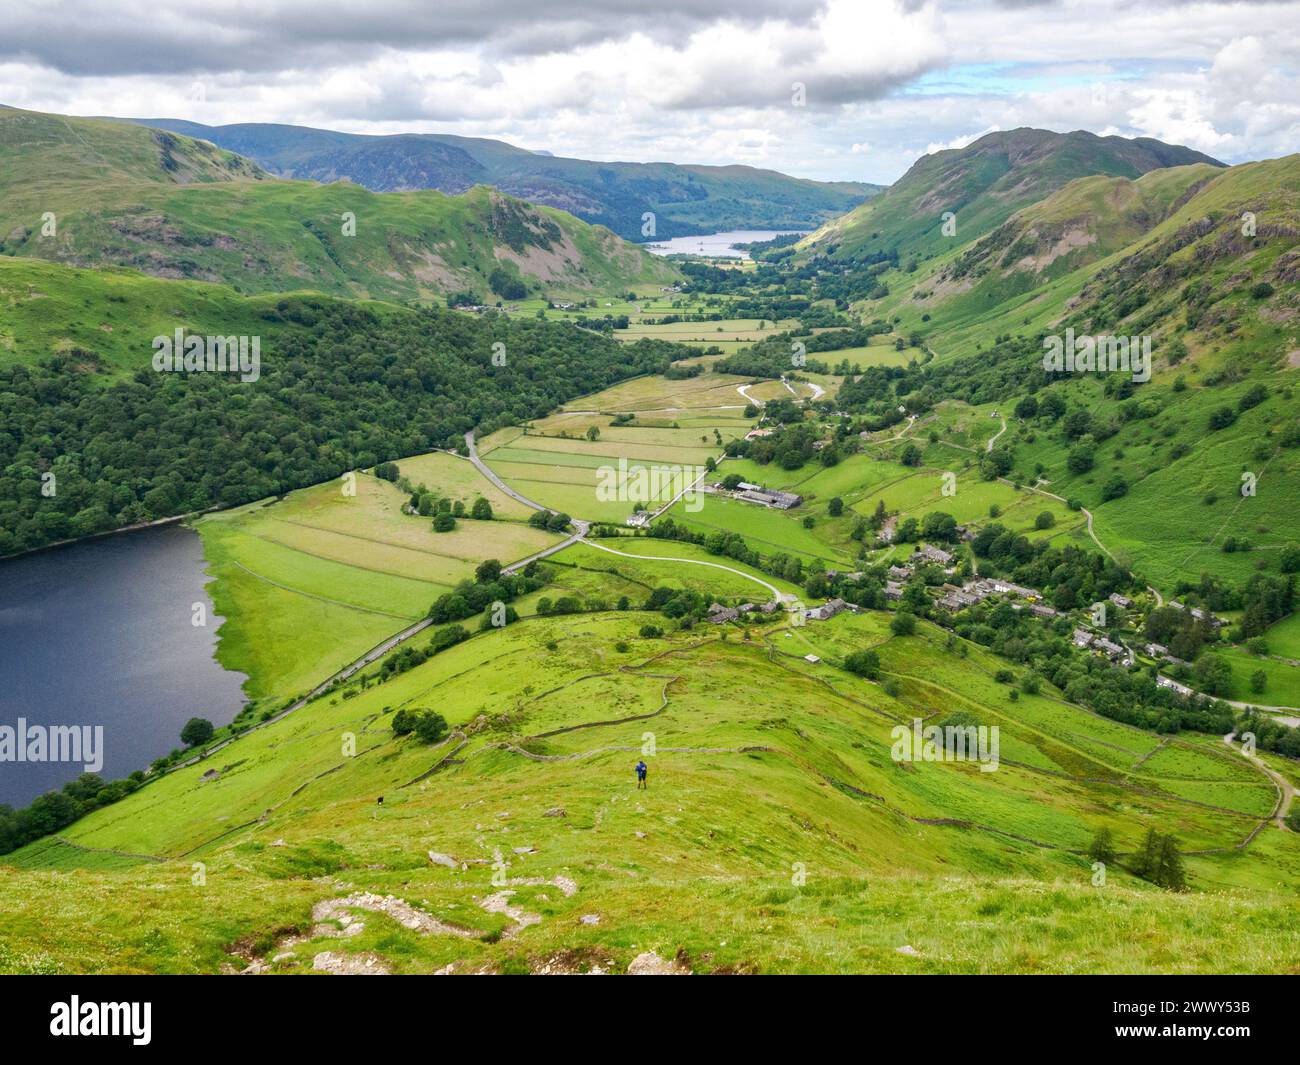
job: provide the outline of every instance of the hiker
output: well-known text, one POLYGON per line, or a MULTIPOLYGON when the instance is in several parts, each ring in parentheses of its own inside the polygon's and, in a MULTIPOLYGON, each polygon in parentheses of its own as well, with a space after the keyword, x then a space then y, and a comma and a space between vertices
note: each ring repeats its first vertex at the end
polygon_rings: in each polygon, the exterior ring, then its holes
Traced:
POLYGON ((642 760, 635 765, 638 781, 638 790, 647 789, 647 780, 648 768, 645 762, 642 760))

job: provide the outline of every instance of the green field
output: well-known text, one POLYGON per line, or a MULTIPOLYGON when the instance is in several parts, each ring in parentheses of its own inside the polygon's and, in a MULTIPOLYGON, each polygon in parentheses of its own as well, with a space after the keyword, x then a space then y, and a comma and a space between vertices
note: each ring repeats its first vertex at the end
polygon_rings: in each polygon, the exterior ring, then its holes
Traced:
MULTIPOLYGON (((460 520, 453 533, 435 534, 428 519, 402 513, 406 497, 392 484, 364 473, 356 475, 356 495, 344 495, 342 480, 210 516, 198 522, 214 581, 209 589, 218 613, 227 619, 220 631, 219 659, 225 666, 249 674, 246 689, 251 696, 286 696, 304 692, 424 615, 434 599, 460 580, 471 576, 479 560, 492 557, 508 563, 556 543, 558 537, 517 522, 460 520)), ((464 476, 473 466, 445 455, 446 463, 423 458, 403 463, 451 496, 462 492, 470 503, 479 487, 464 476), (441 469, 449 476, 434 480, 441 469)), ((479 478, 486 493, 492 486, 479 478)))
POLYGON ((349 700, 334 696, 245 737, 209 767, 182 770, 73 826, 63 837, 87 851, 37 844, 13 856, 0 881, 13 904, 0 914, 8 968, 36 965, 56 971, 238 971, 257 958, 284 972, 307 971, 320 951, 375 952, 392 971, 534 971, 560 952, 576 952, 620 972, 643 949, 686 958, 695 971, 915 971, 919 972, 1278 971, 1300 946, 1295 898, 1285 887, 1300 870, 1300 851, 1289 834, 1266 828, 1245 851, 1236 847, 1265 812, 1272 786, 1228 751, 1174 740, 1175 761, 1137 763, 1160 739, 1090 715, 1047 694, 1010 704, 992 674, 999 662, 975 646, 963 663, 942 651, 942 634, 925 626, 915 638, 891 638, 876 614, 721 643, 714 632, 643 641, 635 635, 646 614, 528 620, 475 638, 349 700), (984 774, 971 765, 890 761, 892 723, 959 704, 1003 729, 1002 766, 984 774), (1100 823, 1112 827, 1122 850, 1134 846, 1149 822, 1175 830, 1189 850, 1194 893, 1170 897, 1113 869, 1104 888, 1091 887, 1089 861, 1076 853, 1100 823), (433 750, 391 735, 386 721, 393 708, 432 705, 467 734, 433 750), (876 645, 897 697, 834 666, 846 648, 876 645), (431 920, 410 928, 354 902, 365 891, 394 896, 431 920), (485 907, 498 854, 511 904, 540 917, 525 926, 485 907), (340 941, 331 921, 313 929, 309 910, 330 900, 363 920, 363 930, 340 941), (629 768, 653 734, 651 789, 635 793, 629 768), (58 898, 58 935, 24 899, 58 898), (1222 782, 1209 808, 1187 778, 1222 782), (100 861, 105 848, 162 862, 100 861), (430 861, 426 852, 455 856, 455 870, 430 861), (424 777, 455 746, 456 764, 424 777), (192 886, 192 862, 204 863, 205 886, 192 886), (798 657, 808 645, 823 653, 816 667, 798 657), (358 737, 355 757, 339 753, 346 735, 358 737), (973 925, 950 917, 983 914, 973 925))
POLYGON ((480 451, 495 473, 524 496, 553 510, 588 519, 623 524, 638 504, 654 511, 698 479, 708 461, 720 459, 723 445, 746 432, 754 422, 742 416, 744 401, 732 391, 727 404, 718 409, 703 402, 720 388, 714 380, 706 380, 700 388, 681 392, 682 387, 702 380, 673 381, 660 377, 640 377, 569 405, 566 409, 521 428, 501 431, 484 440, 480 451), (632 421, 624 426, 612 424, 618 413, 634 413, 632 421))

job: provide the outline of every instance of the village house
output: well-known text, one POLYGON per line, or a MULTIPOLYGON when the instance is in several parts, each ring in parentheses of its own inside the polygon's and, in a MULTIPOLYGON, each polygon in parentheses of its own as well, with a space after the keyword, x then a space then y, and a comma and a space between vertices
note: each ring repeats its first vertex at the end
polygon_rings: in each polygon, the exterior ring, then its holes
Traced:
POLYGON ((904 590, 901 584, 893 581, 887 581, 885 585, 885 595, 887 599, 896 601, 902 598, 904 590))
POLYGON ((1111 593, 1108 598, 1114 604, 1123 609, 1129 608, 1132 604, 1132 600, 1118 593, 1111 593))
POLYGON ((889 568, 888 573, 889 577, 896 581, 905 581, 911 578, 911 570, 903 566, 894 565, 889 568))
POLYGON ((1010 594, 1033 600, 1041 597, 1040 592, 1036 589, 993 578, 990 583, 994 591, 1004 594, 1010 594))
POLYGON ((1188 608, 1180 602, 1171 600, 1168 605, 1183 612, 1189 612, 1193 619, 1200 621, 1207 621, 1216 628, 1223 626, 1226 622, 1219 618, 1207 614, 1199 608, 1188 608))
POLYGON ((851 609, 850 603, 838 598, 832 598, 821 606, 805 610, 805 617, 811 620, 826 620, 847 609, 851 609))
POLYGON ((777 509, 790 509, 799 505, 803 500, 802 496, 793 493, 763 488, 743 482, 737 486, 740 490, 735 493, 734 498, 763 505, 777 509))
POLYGON ((710 606, 706 620, 711 623, 718 624, 737 620, 740 615, 740 609, 732 607, 726 607, 718 603, 714 603, 710 606))
POLYGON ((1131 665, 1133 660, 1131 654, 1126 647, 1103 637, 1098 637, 1093 642, 1093 647, 1112 661, 1116 661, 1125 666, 1131 665))
POLYGON ((931 545, 927 544, 919 547, 916 553, 923 559, 927 561, 936 563, 942 566, 947 566, 951 564, 953 560, 953 554, 931 545))

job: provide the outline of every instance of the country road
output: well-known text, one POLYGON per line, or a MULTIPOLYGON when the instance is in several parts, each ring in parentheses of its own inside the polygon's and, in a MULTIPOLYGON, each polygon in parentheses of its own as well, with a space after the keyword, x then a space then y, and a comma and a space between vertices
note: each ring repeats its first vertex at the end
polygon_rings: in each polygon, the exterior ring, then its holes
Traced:
MULTIPOLYGON (((465 440, 469 455, 469 460, 484 477, 505 494, 533 510, 541 511, 550 509, 539 504, 511 488, 483 462, 477 451, 473 430, 465 433, 465 440)), ((590 523, 576 518, 570 518, 576 533, 561 542, 502 568, 503 574, 512 574, 522 569, 532 562, 543 559, 560 551, 583 539, 590 529, 590 523)))
POLYGON ((1002 428, 995 435, 986 442, 986 452, 991 452, 996 441, 1007 431, 1008 425, 1005 417, 1000 416, 1002 428))
POLYGON ((792 602, 796 597, 781 592, 774 586, 761 579, 743 571, 721 564, 701 560, 633 554, 616 550, 593 541, 588 541, 586 546, 624 557, 641 560, 666 561, 717 568, 738 575, 761 585, 770 591, 776 600, 782 602, 792 602))
POLYGON ((1277 827, 1290 832, 1286 819, 1295 796, 1295 790, 1291 783, 1282 775, 1273 770, 1255 755, 1250 754, 1233 743, 1233 732, 1223 736, 1224 743, 1230 748, 1235 750, 1268 776, 1275 784, 1279 790, 1279 803, 1271 820, 1277 827))

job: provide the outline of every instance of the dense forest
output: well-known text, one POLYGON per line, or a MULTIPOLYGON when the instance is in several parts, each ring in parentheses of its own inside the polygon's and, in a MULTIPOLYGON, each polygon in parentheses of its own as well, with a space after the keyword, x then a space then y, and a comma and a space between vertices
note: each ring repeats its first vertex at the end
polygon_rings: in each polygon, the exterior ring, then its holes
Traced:
POLYGON ((561 323, 490 316, 481 318, 439 310, 376 309, 323 298, 285 298, 263 314, 274 340, 263 345, 261 378, 253 383, 222 373, 158 373, 146 365, 126 379, 109 381, 93 353, 78 350, 33 367, 18 365, 0 370, 0 555, 212 506, 232 506, 328 480, 351 470, 436 448, 460 446, 467 429, 489 432, 505 424, 545 415, 559 404, 634 375, 665 371, 681 349, 659 340, 620 345, 599 334, 561 323))

